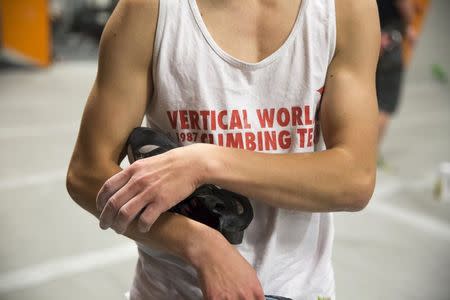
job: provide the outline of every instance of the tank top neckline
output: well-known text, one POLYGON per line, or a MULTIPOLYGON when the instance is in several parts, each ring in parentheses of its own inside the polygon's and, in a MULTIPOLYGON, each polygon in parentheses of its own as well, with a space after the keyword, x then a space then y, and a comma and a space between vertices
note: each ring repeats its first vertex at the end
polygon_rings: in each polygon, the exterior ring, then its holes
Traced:
POLYGON ((247 62, 234 57, 225 51, 216 43, 206 26, 200 13, 196 0, 189 0, 191 11, 196 23, 205 39, 214 52, 222 59, 235 67, 245 69, 250 69, 250 70, 262 68, 273 62, 283 54, 294 39, 296 35, 300 30, 300 24, 307 7, 309 0, 302 0, 293 26, 287 38, 279 48, 260 61, 255 63, 247 62))

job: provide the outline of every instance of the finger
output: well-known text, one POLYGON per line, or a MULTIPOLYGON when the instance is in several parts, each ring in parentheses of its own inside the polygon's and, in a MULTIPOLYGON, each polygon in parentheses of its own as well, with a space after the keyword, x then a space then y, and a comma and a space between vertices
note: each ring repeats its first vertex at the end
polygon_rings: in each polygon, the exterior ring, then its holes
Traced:
POLYGON ((119 211, 115 219, 113 226, 118 233, 124 233, 130 224, 142 210, 152 202, 152 194, 148 190, 135 196, 129 201, 124 205, 122 207, 119 211))
POLYGON ((160 215, 162 211, 159 206, 156 202, 153 202, 147 205, 147 206, 139 217, 138 226, 139 231, 143 233, 148 232, 153 224, 160 215))
POLYGON ((100 227, 103 229, 109 228, 115 221, 116 216, 117 216, 120 209, 131 199, 139 193, 139 188, 133 180, 129 180, 125 185, 109 198, 103 208, 103 210, 100 216, 100 227))
POLYGON ((104 183, 99 192, 97 196, 96 202, 98 211, 102 211, 108 199, 127 183, 131 177, 131 173, 126 169, 118 173, 113 176, 104 183))

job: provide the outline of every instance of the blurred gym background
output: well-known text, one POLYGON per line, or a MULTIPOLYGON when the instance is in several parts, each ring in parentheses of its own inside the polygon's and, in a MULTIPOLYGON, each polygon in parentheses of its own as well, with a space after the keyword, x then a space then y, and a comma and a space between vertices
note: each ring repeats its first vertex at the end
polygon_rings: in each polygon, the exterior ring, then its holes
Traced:
MULTIPOLYGON (((103 0, 0 0, 0 282, 0 300, 122 299, 130 284, 137 255, 132 242, 109 231, 103 232, 98 228, 96 220, 71 201, 65 189, 65 173, 75 140, 83 108, 96 73, 97 46, 102 30, 117 1, 103 0)), ((362 213, 335 213, 336 234, 334 256, 338 299, 410 299, 450 300, 450 168, 446 162, 450 162, 450 93, 447 73, 450 68, 450 0, 431 0, 407 69, 399 113, 394 118, 382 146, 384 161, 378 170, 377 187, 371 203, 362 213)))

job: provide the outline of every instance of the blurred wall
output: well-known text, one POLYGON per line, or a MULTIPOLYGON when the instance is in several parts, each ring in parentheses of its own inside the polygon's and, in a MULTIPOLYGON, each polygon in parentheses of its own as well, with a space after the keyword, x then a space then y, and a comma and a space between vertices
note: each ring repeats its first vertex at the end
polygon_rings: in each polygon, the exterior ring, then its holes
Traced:
POLYGON ((80 0, 76 1, 72 0, 50 0, 51 8, 52 13, 57 15, 61 18, 62 22, 58 25, 60 26, 59 30, 64 32, 68 32, 73 21, 74 16, 76 11, 82 7, 86 5, 90 5, 102 8, 106 7, 113 1, 109 0, 80 0))
POLYGON ((26 0, 18 1, 0 0, 0 31, 1 45, 0 52, 1 56, 15 62, 42 66, 46 66, 50 64, 51 58, 51 42, 48 0, 26 0))

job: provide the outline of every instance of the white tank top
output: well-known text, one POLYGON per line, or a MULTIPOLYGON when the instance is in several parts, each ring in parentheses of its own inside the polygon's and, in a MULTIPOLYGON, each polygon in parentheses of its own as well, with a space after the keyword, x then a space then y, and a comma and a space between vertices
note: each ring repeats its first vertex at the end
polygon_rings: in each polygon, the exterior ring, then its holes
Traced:
MULTIPOLYGON (((148 126, 159 129, 186 144, 196 142, 213 143, 219 145, 269 153, 301 153, 319 151, 324 149, 316 118, 322 94, 328 67, 334 55, 336 31, 334 0, 303 0, 294 26, 287 39, 279 49, 258 63, 247 63, 233 57, 220 48, 206 28, 195 0, 161 0, 154 48, 153 67, 154 93, 149 103, 146 115, 148 126)), ((331 261, 333 234, 332 213, 310 213, 271 207, 256 199, 251 199, 254 210, 254 219, 246 230, 243 243, 236 247, 256 270, 265 293, 287 297, 297 300, 316 300, 320 297, 334 299, 334 279, 331 261)), ((176 257, 139 245, 139 260, 131 293, 131 300, 168 299, 202 299, 195 270, 176 257)))

